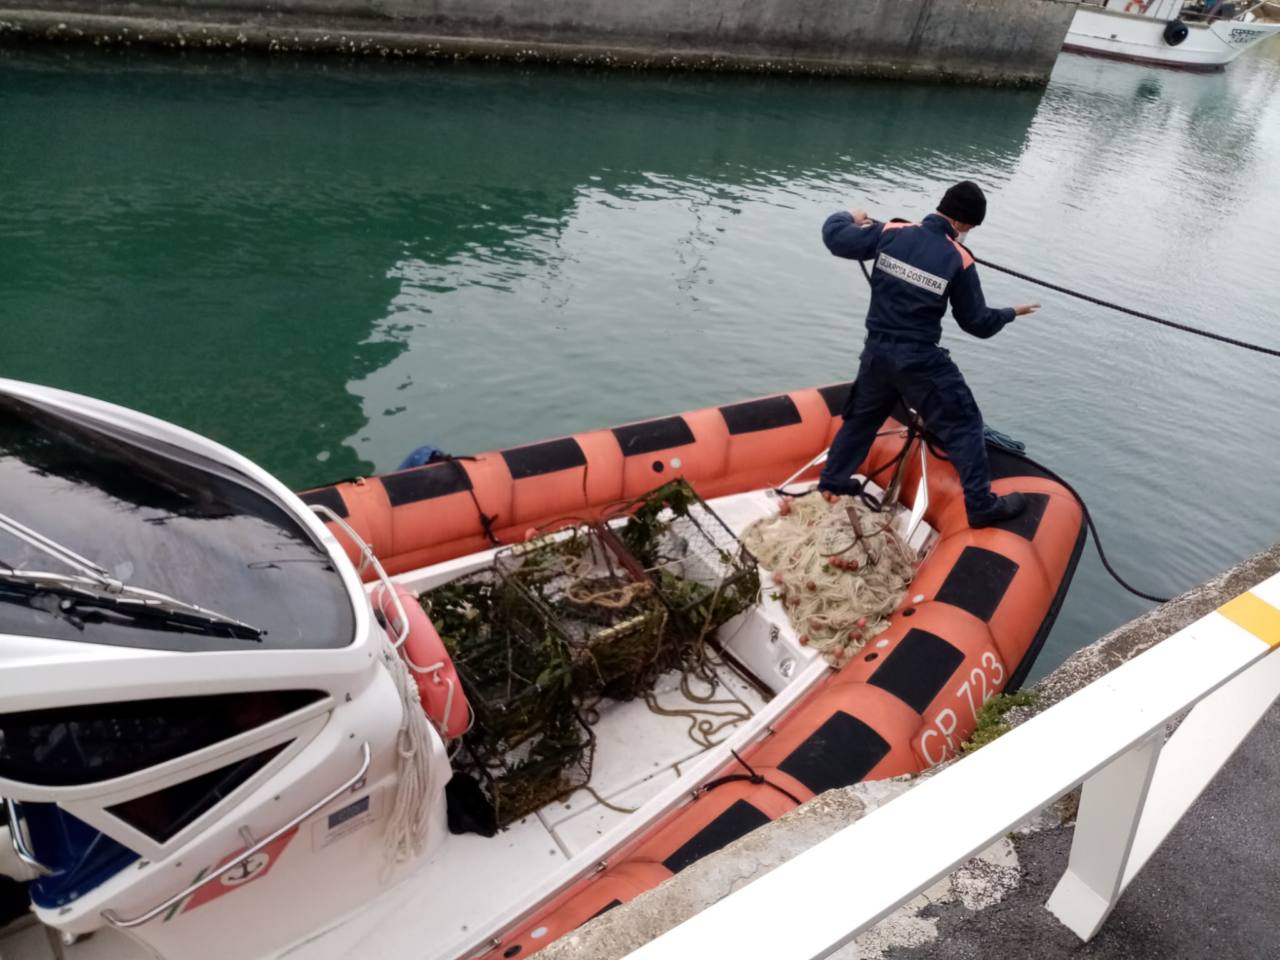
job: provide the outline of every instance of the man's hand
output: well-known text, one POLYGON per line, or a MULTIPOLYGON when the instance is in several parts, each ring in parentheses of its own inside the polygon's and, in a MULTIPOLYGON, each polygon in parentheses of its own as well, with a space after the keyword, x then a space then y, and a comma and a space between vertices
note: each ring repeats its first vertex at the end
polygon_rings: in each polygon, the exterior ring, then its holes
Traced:
POLYGON ((866 212, 859 209, 852 209, 850 212, 853 220, 855 224, 862 226, 872 222, 872 219, 866 212))
POLYGON ((1038 303, 1017 306, 1013 308, 1014 310, 1015 316, 1024 316, 1029 315, 1037 311, 1042 306, 1038 303))

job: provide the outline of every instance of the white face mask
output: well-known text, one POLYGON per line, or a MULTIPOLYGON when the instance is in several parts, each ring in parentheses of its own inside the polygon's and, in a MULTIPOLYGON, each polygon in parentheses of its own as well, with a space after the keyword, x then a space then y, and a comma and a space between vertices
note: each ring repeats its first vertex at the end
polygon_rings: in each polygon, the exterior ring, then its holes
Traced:
POLYGON ((969 235, 969 231, 964 231, 966 232, 959 233, 957 239, 961 244, 966 243, 969 235))

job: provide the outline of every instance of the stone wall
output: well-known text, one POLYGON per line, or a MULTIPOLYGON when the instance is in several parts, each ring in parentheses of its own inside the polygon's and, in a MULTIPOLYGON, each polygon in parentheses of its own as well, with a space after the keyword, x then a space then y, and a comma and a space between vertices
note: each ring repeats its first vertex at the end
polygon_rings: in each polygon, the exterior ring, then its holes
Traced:
POLYGON ((253 47, 272 50, 327 50, 387 55, 548 60, 589 64, 891 76, 1025 85, 1046 82, 1076 6, 1067 0, 642 0, 273 0, 257 4, 242 0, 147 0, 142 4, 87 3, 82 0, 0 0, 0 41, 8 43, 49 39, 189 47, 253 47))

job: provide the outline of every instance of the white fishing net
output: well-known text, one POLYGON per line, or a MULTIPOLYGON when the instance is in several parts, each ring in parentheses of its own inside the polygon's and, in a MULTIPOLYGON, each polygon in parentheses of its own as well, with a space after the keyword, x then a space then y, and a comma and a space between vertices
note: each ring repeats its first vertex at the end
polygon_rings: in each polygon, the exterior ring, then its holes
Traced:
POLYGON ((782 601, 801 642, 820 651, 835 667, 843 666, 873 637, 887 629, 889 615, 900 605, 916 572, 915 555, 892 528, 892 512, 876 513, 855 498, 842 498, 834 505, 816 494, 795 498, 782 498, 778 515, 754 522, 741 538, 763 567, 771 571, 773 596, 782 601))

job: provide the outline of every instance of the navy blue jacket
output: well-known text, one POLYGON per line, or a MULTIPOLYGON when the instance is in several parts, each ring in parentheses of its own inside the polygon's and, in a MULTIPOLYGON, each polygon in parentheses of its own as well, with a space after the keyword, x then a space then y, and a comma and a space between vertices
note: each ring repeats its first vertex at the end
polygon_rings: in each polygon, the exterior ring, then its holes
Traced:
POLYGON ((987 308, 972 257, 956 242, 956 230, 939 214, 928 214, 920 224, 870 222, 858 227, 849 212, 841 211, 829 217, 823 227, 823 239, 832 254, 848 259, 876 261, 872 274, 872 296, 866 320, 867 330, 902 339, 937 344, 941 336, 941 323, 949 300, 955 319, 964 331, 981 338, 991 337, 1015 317, 1013 308, 997 309, 987 308))

